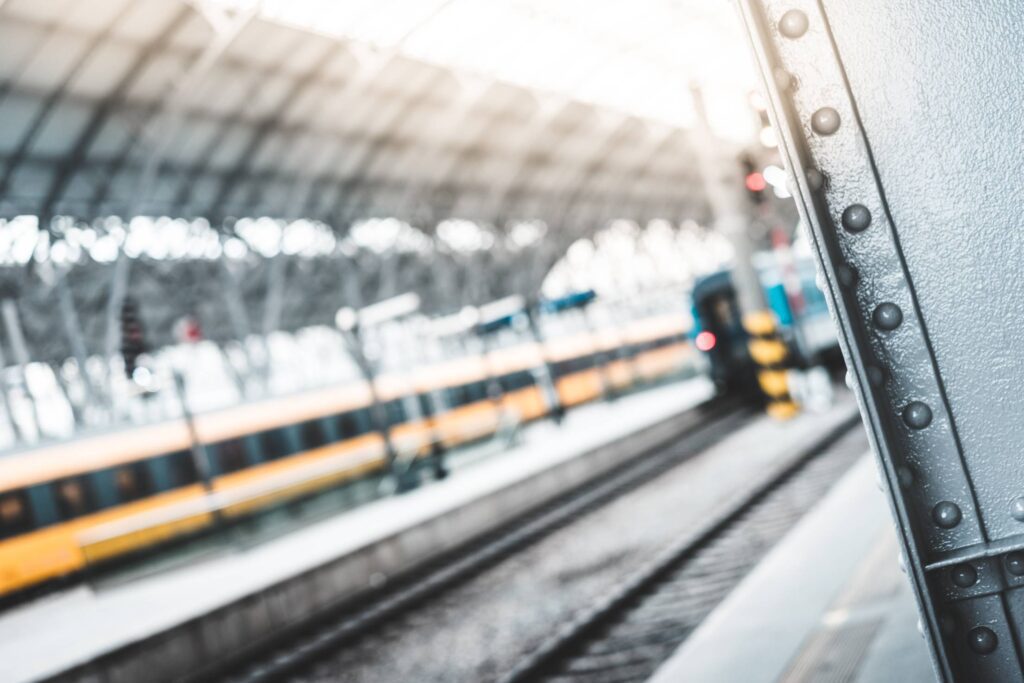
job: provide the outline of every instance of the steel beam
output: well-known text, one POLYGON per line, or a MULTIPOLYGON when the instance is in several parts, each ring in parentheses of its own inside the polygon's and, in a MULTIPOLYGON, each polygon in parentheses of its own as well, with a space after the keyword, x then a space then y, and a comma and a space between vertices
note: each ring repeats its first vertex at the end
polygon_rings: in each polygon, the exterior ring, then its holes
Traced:
POLYGON ((1024 459, 1018 455, 1024 439, 1024 363, 1017 331, 1024 327, 1024 241, 1020 237, 1020 198, 1024 193, 1024 154, 1020 124, 1024 93, 1019 86, 1024 59, 1024 7, 1018 3, 973 3, 968 11, 955 11, 939 0, 893 3, 888 0, 739 0, 767 90, 800 210, 807 222, 843 347, 884 481, 937 676, 944 681, 1024 681, 1024 459))

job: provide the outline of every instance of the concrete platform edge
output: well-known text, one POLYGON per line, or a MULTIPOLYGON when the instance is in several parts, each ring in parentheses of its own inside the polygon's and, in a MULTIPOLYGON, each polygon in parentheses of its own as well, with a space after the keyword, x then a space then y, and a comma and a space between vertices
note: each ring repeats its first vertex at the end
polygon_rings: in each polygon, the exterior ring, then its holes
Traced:
POLYGON ((121 682, 187 680, 201 674, 211 662, 244 655, 261 647, 270 637, 367 590, 367 576, 390 575, 409 569, 487 532, 514 516, 542 504, 566 490, 581 485, 644 452, 670 442, 684 430, 678 418, 689 411, 683 410, 654 424, 646 425, 572 458, 553 462, 550 468, 526 473, 525 477, 502 488, 460 503, 434 516, 418 520, 388 536, 376 539, 339 557, 163 631, 114 649, 43 680, 57 682, 121 682))
POLYGON ((650 679, 652 683, 674 683, 680 681, 700 681, 704 683, 773 683, 778 680, 851 572, 886 528, 889 513, 873 484, 874 470, 870 457, 864 457, 833 489, 775 548, 650 679), (854 512, 858 519, 849 519, 854 512))

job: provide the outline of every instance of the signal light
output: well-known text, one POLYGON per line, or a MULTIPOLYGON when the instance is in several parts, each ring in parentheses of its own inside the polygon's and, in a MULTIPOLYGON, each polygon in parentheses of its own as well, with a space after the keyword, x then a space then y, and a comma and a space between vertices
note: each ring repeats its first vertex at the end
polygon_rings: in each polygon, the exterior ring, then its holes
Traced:
POLYGON ((738 161, 743 174, 745 187, 749 198, 755 205, 760 204, 765 201, 764 190, 767 188, 768 184, 750 152, 742 152, 738 158, 738 161))
POLYGON ((712 332, 706 330, 699 332, 695 339, 695 345, 697 349, 703 352, 709 352, 715 347, 717 340, 715 336, 712 332))
POLYGON ((767 183, 762 173, 756 171, 747 175, 745 179, 745 186, 749 191, 758 193, 764 191, 767 187, 767 183))
POLYGON ((138 311, 138 306, 132 298, 126 297, 122 305, 120 318, 121 326, 121 351, 124 362, 125 375, 131 380, 136 372, 138 357, 148 350, 144 337, 144 332, 138 311))

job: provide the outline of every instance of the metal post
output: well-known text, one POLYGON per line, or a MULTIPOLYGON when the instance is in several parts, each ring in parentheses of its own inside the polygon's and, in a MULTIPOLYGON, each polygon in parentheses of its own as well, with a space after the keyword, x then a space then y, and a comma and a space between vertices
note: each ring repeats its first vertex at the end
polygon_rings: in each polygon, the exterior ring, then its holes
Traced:
POLYGON ((252 331, 249 319, 241 293, 239 282, 232 271, 226 257, 220 260, 222 278, 224 283, 223 294, 228 317, 234 332, 240 344, 246 360, 246 375, 241 384, 243 395, 248 399, 252 393, 251 382, 254 378, 254 368, 255 364, 249 343, 252 331))
POLYGON ((85 394, 86 402, 90 405, 95 405, 96 397, 92 381, 88 373, 87 364, 87 351, 84 337, 71 292, 66 279, 67 272, 62 268, 58 268, 56 275, 56 287, 61 316, 72 352, 78 367, 85 394))
POLYGON ((11 427, 13 435, 16 441, 27 441, 27 435, 16 420, 10 404, 9 392, 10 388, 8 385, 6 377, 6 361, 2 346, 0 346, 0 407, 4 412, 5 416, 11 427))
POLYGON ((750 231, 749 215, 742 209, 749 204, 743 192, 743 183, 736 160, 722 153, 722 143, 717 143, 711 129, 702 94, 698 86, 692 84, 691 89, 696 116, 695 150, 703 176, 706 193, 714 215, 716 228, 732 243, 734 254, 732 281, 742 318, 743 326, 750 338, 749 347, 753 358, 761 367, 758 372, 758 383, 767 400, 767 411, 775 418, 790 418, 799 410, 789 395, 787 374, 781 364, 787 355, 786 347, 779 337, 775 317, 769 309, 758 275, 752 261, 754 246, 750 231))
POLYGON ((546 396, 552 418, 559 425, 565 417, 565 410, 559 395, 553 369, 546 353, 545 342, 537 317, 536 301, 524 307, 531 334, 539 349, 542 361, 538 369, 541 373, 539 378, 542 391, 546 396))
POLYGON ((174 390, 182 412, 182 416, 188 432, 190 444, 190 449, 194 465, 207 495, 213 494, 212 475, 212 469, 208 452, 199 437, 195 425, 194 416, 189 406, 186 396, 185 380, 183 374, 176 370, 172 370, 174 390))
POLYGON ((0 305, 4 324, 15 361, 18 365, 18 381, 23 392, 31 407, 37 433, 41 436, 43 432, 41 422, 40 410, 36 400, 27 382, 26 367, 31 361, 27 345, 20 322, 18 309, 15 300, 11 298, 5 298, 0 305))
POLYGON ((613 401, 619 396, 614 386, 610 366, 612 357, 603 346, 603 341, 600 337, 598 329, 595 325, 589 313, 588 306, 584 306, 580 311, 586 332, 591 339, 594 352, 594 363, 598 365, 597 372, 601 386, 602 397, 607 401, 613 401))
POLYGON ((349 353, 367 384, 371 398, 370 414, 374 429, 380 433, 383 439, 387 464, 398 492, 404 492, 416 487, 415 474, 409 467, 402 468, 392 437, 390 420, 386 413, 376 386, 376 371, 373 363, 366 355, 362 329, 358 321, 356 313, 352 311, 353 319, 349 325, 339 325, 349 353))
MULTIPOLYGON (((430 459, 435 479, 445 479, 449 473, 445 460, 447 449, 443 442, 437 419, 439 412, 437 390, 433 389, 422 392, 426 399, 420 402, 420 391, 413 382, 414 397, 425 423, 430 440, 430 459)), ((422 319, 410 323, 413 332, 402 335, 406 342, 405 356, 410 359, 416 358, 429 365, 432 361, 431 344, 427 334, 422 333, 422 319), (422 342, 417 344, 417 338, 422 342)), ((407 370, 411 379, 415 374, 415 367, 411 367, 407 370)))
POLYGON ((484 373, 488 397, 500 411, 503 405, 503 401, 505 392, 500 383, 498 372, 491 362, 491 356, 492 348, 489 342, 491 336, 481 331, 478 335, 481 345, 481 360, 484 373))

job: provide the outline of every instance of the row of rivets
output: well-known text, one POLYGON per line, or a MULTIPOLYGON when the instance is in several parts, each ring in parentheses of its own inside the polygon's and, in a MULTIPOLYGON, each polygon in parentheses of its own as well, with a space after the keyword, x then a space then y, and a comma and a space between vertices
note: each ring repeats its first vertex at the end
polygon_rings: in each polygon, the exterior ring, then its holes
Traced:
MULTIPOLYGON (((872 323, 879 331, 890 332, 896 330, 903 323, 903 312, 895 302, 883 302, 876 307, 872 315, 872 323)), ((872 217, 870 210, 861 203, 853 203, 843 210, 840 221, 844 230, 852 234, 860 233, 871 225, 872 217)), ((810 126, 815 133, 825 136, 834 134, 841 127, 841 117, 835 108, 826 106, 818 109, 811 115, 810 126)), ((920 430, 930 426, 933 417, 931 407, 920 401, 912 401, 902 411, 903 422, 911 429, 920 430)), ((804 35, 810 26, 807 16, 799 10, 790 10, 783 15, 778 24, 779 32, 787 38, 796 39, 804 35)), ((989 627, 979 626, 970 631, 967 638, 970 648, 978 654, 986 655, 994 652, 998 644, 998 637, 989 627)), ((950 501, 941 501, 932 508, 932 520, 939 528, 948 529, 956 527, 962 519, 962 512, 956 504, 950 501)), ((977 569, 966 562, 951 569, 950 578, 953 584, 961 588, 969 588, 978 582, 977 569)), ((1012 553, 1006 559, 1008 572, 1024 577, 1024 553, 1012 553)), ((841 284, 848 287, 856 282, 855 271, 847 266, 840 266, 836 272, 841 284), (846 277, 839 273, 841 267, 845 270, 846 277)), ((913 477, 910 468, 902 467, 898 469, 899 485, 905 489, 913 483, 913 477)), ((814 192, 823 185, 821 172, 812 168, 808 173, 808 184, 814 192)), ((884 379, 881 369, 870 365, 867 369, 871 384, 878 387, 884 379)), ((1024 497, 1013 501, 1012 514, 1017 519, 1024 522, 1024 497)), ((902 552, 899 559, 902 571, 906 572, 902 552)), ((792 81, 787 72, 787 85, 792 81)))
MULTIPOLYGON (((971 563, 962 563, 951 568, 949 573, 950 581, 956 586, 960 588, 968 588, 976 584, 978 580, 978 576, 977 569, 971 563)), ((1024 552, 1017 551, 1006 554, 1005 558, 1005 565, 1006 569, 1011 575, 1019 577, 1024 576, 1024 552)))
MULTIPOLYGON (((903 323, 903 313, 900 307, 892 302, 883 302, 876 307, 872 315, 872 322, 877 329, 887 332, 895 331, 903 323)), ((870 210, 862 204, 856 203, 847 207, 842 213, 841 224, 846 231, 855 234, 863 231, 870 226, 872 219, 870 210)), ((832 135, 840 129, 841 117, 835 108, 826 106, 818 109, 811 116, 811 129, 820 135, 832 135)), ((912 429, 921 430, 929 426, 932 420, 932 409, 921 401, 912 401, 902 411, 903 422, 912 429)), ((790 10, 784 14, 779 23, 780 33, 789 38, 796 39, 805 34, 809 26, 807 16, 798 10, 790 10)), ((946 529, 954 528, 962 519, 960 508, 950 501, 942 501, 933 508, 932 517, 937 526, 946 529)), ((869 381, 877 387, 882 383, 881 371, 876 368, 870 368, 873 372, 869 381)), ((848 269, 846 278, 840 276, 841 284, 849 286, 855 282, 854 270, 848 269)), ((810 182, 812 171, 820 179, 821 173, 813 169, 808 172, 809 185, 816 190, 822 182, 810 182)), ((1021 503, 1021 518, 1024 519, 1024 499, 1021 503)))

